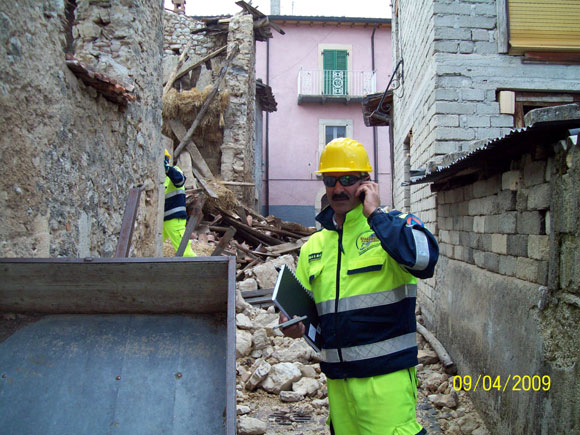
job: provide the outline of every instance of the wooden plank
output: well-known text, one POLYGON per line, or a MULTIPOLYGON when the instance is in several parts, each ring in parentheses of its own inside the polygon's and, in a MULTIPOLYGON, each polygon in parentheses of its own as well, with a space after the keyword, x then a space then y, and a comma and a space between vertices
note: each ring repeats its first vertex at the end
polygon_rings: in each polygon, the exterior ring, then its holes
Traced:
POLYGON ((238 45, 235 45, 232 49, 225 61, 221 69, 218 77, 211 92, 207 96, 195 119, 184 137, 174 152, 175 159, 176 159, 191 139, 197 127, 205 115, 213 98, 217 95, 220 86, 225 77, 227 71, 230 63, 237 54, 239 50, 238 45))
POLYGON ((253 260, 244 267, 244 268, 237 272, 236 277, 237 278, 239 278, 244 275, 244 272, 248 269, 254 266, 263 260, 260 260, 262 259, 256 258, 253 260))
POLYGON ((266 247, 266 250, 271 253, 279 255, 295 251, 301 248, 305 242, 309 239, 310 236, 308 236, 300 239, 295 242, 292 242, 274 246, 270 247, 266 247))
POLYGON ((221 211, 222 216, 224 221, 231 225, 235 226, 239 230, 241 230, 246 233, 251 235, 255 238, 270 245, 278 245, 283 243, 281 240, 274 238, 254 229, 246 224, 243 223, 237 220, 223 211, 221 211))
POLYGON ((255 183, 246 182, 228 181, 222 181, 221 184, 227 185, 242 186, 246 186, 251 187, 255 186, 255 183))
POLYGON ((234 246, 238 249, 245 253, 253 259, 255 259, 254 260, 258 258, 253 254, 251 250, 245 247, 241 244, 236 241, 234 241, 234 246))
POLYGON ((196 166, 192 166, 192 173, 202 186, 206 193, 211 197, 215 199, 218 199, 219 197, 214 191, 204 178, 195 167, 196 166))
MULTIPOLYGON (((163 94, 166 94, 171 88, 176 79, 176 75, 181 68, 183 64, 187 61, 189 54, 189 50, 193 42, 193 39, 190 39, 183 50, 180 56, 176 65, 171 73, 169 78, 163 90, 163 94)), ((175 158, 176 160, 176 155, 175 158)))
POLYGON ((507 0, 496 0, 497 24, 497 39, 498 53, 503 54, 507 54, 509 50, 509 42, 508 19, 508 15, 507 0))
POLYGON ((230 227, 225 233, 220 240, 218 244, 212 253, 211 256, 217 256, 221 255, 227 245, 231 239, 232 239, 236 232, 236 228, 230 227))
POLYGON ((115 257, 128 257, 131 245, 134 228, 142 189, 143 188, 131 188, 128 195, 125 208, 118 242, 116 250, 115 257))
POLYGON ((261 296, 272 295, 274 290, 273 288, 270 288, 266 289, 262 289, 254 290, 242 291, 241 293, 244 298, 244 299, 249 298, 261 296))
POLYGON ((175 254, 176 257, 182 257, 185 251, 187 244, 190 240, 190 237, 194 229, 196 228, 199 221, 199 216, 190 216, 187 222, 186 227, 178 248, 175 254))
MULTIPOLYGON (((222 312, 228 302, 224 289, 228 287, 228 257, 172 257, 168 258, 53 259, 0 259, 0 311, 12 312, 55 313, 204 313, 222 312)), ((231 279, 235 280, 235 268, 231 279)))
POLYGON ((252 305, 259 305, 261 306, 265 304, 271 305, 273 303, 271 297, 272 299, 271 295, 267 296, 264 296, 256 297, 245 299, 246 302, 251 304, 252 305))
POLYGON ((180 71, 176 73, 173 79, 173 83, 171 85, 177 80, 192 70, 205 63, 211 59, 217 56, 227 49, 227 45, 218 49, 206 56, 200 60, 184 66, 180 71))
POLYGON ((249 224, 248 221, 247 216, 244 208, 240 206, 236 207, 236 209, 237 215, 239 215, 242 221, 243 222, 251 226, 250 222, 249 224))
POLYGON ((282 229, 277 228, 269 225, 259 224, 257 224, 253 227, 274 233, 297 239, 299 239, 303 236, 301 234, 297 234, 293 232, 282 229))
MULTIPOLYGON (((192 163, 196 168, 204 177, 214 181, 215 178, 209 167, 195 143, 191 139, 186 146, 187 150, 190 152, 192 159, 192 163)), ((181 142, 187 133, 187 129, 185 127, 179 120, 175 119, 168 120, 168 122, 173 132, 179 141, 181 142)))

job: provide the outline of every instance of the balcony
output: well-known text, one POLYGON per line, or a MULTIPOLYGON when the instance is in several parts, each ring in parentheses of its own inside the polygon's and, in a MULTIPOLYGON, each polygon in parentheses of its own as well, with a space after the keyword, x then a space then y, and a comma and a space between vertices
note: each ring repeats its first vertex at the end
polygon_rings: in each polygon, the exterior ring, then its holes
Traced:
POLYGON ((298 104, 313 102, 322 103, 332 102, 347 103, 360 103, 365 95, 376 93, 376 72, 372 71, 317 70, 313 71, 304 70, 300 70, 298 76, 298 104))

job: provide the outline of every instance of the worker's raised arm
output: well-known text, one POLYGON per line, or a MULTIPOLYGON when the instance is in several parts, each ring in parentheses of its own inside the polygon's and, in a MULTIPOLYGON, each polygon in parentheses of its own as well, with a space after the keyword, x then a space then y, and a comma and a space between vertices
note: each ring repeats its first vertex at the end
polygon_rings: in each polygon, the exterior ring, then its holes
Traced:
POLYGON ((439 251, 438 244, 434 237, 417 217, 411 214, 404 214, 395 210, 387 213, 382 209, 378 209, 368 217, 369 224, 381 242, 382 247, 388 252, 390 256, 410 273, 419 278, 429 278, 433 276, 435 265, 438 259, 439 251))
POLYGON ((174 185, 176 187, 180 187, 184 185, 186 178, 182 171, 177 168, 173 166, 169 166, 167 167, 166 168, 166 174, 174 185))

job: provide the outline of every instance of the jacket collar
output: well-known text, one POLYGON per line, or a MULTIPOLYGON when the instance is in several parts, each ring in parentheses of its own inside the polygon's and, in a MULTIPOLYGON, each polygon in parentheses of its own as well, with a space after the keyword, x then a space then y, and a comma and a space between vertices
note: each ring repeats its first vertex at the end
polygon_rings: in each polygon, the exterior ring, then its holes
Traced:
MULTIPOLYGON (((335 222, 335 213, 331 206, 328 206, 318 214, 315 219, 321 224, 324 229, 336 231, 338 229, 335 222)), ((343 227, 349 224, 353 220, 357 220, 362 214, 362 204, 360 204, 354 208, 347 213, 345 217, 345 221, 343 227)))

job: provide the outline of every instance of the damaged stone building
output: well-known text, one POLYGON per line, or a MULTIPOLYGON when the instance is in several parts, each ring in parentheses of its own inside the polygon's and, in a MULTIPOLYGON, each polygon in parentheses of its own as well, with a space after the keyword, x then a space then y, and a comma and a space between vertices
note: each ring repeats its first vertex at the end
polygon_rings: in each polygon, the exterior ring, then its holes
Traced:
MULTIPOLYGON (((222 74, 221 85, 205 109, 191 138, 201 154, 193 163, 204 162, 206 171, 197 176, 220 184, 233 197, 252 208, 257 204, 256 181, 262 179, 254 164, 257 147, 256 131, 261 117, 260 107, 275 111, 275 104, 270 90, 256 85, 254 70, 255 56, 255 38, 268 38, 269 26, 253 26, 257 16, 249 6, 230 19, 201 22, 164 9, 158 0, 128 1, 48 0, 17 5, 4 2, 0 7, 1 136, 2 156, 2 227, 0 239, 0 257, 115 257, 128 199, 136 203, 130 256, 160 256, 162 246, 161 233, 163 201, 163 149, 175 150, 222 74), (180 56, 186 67, 203 60, 193 71, 174 70, 180 56), (168 97, 175 103, 167 111, 162 108, 168 97), (165 86, 173 72, 174 86, 165 86)), ((182 152, 180 161, 187 173, 191 188, 201 186, 193 172, 190 152, 182 152)))
MULTIPOLYGON (((243 10, 231 17, 205 18, 188 17, 181 13, 166 11, 164 33, 164 83, 168 80, 180 56, 186 55, 189 60, 179 68, 187 74, 182 74, 172 89, 164 94, 164 123, 163 134, 170 139, 169 145, 178 148, 182 138, 179 132, 185 130, 179 124, 187 123, 188 128, 201 111, 207 94, 212 90, 224 64, 230 56, 231 61, 223 79, 224 84, 212 104, 214 111, 202 121, 192 138, 210 172, 209 179, 215 176, 245 204, 259 211, 261 199, 262 112, 276 111, 276 103, 269 87, 256 80, 255 73, 256 41, 263 41, 271 37, 271 25, 262 13, 244 2, 237 2, 243 10)), ((189 156, 180 156, 178 163, 182 169, 198 165, 194 152, 189 156)))
POLYGON ((159 162, 161 150, 161 82, 162 10, 157 1, 114 2, 65 1, 48 0, 21 4, 3 2, 0 6, 0 85, 2 169, 2 225, 0 240, 0 256, 7 257, 110 257, 115 253, 126 201, 130 188, 143 189, 133 241, 134 254, 154 256, 160 248, 160 188, 163 173, 159 162))

